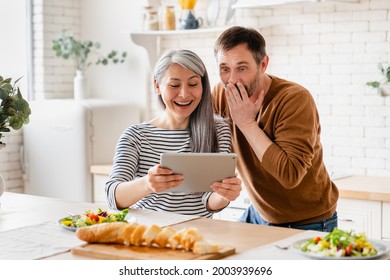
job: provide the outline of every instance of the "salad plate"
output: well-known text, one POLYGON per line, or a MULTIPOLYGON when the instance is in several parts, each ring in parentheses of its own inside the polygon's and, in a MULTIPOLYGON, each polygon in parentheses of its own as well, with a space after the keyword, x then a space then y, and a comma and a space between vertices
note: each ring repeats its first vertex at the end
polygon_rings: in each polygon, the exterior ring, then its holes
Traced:
POLYGON ((74 225, 77 220, 82 216, 78 215, 72 215, 64 218, 59 219, 57 222, 58 225, 67 230, 72 231, 76 231, 77 229, 78 228, 74 225), (65 222, 70 220, 75 221, 68 225, 67 226, 65 222))
POLYGON ((390 247, 388 246, 384 243, 379 240, 372 240, 368 239, 367 241, 371 243, 377 251, 377 254, 373 255, 363 256, 330 256, 326 255, 322 252, 310 252, 302 251, 301 246, 305 243, 312 239, 313 238, 307 238, 296 242, 292 245, 293 252, 294 251, 302 255, 313 259, 332 260, 364 260, 380 258, 382 256, 386 254, 390 251, 390 247))
POLYGON ((81 215, 70 215, 66 217, 62 218, 57 221, 58 225, 67 230, 72 231, 76 231, 78 227, 90 226, 96 224, 102 223, 121 222, 128 222, 126 217, 130 209, 124 209, 116 213, 109 213, 99 208, 96 212, 89 210, 85 211, 85 213, 81 215))

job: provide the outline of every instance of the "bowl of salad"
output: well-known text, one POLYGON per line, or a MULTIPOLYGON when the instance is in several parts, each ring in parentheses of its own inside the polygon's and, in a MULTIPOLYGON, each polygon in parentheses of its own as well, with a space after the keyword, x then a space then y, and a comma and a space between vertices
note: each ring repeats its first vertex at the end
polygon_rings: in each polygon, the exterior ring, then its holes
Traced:
POLYGON ((119 212, 115 213, 109 213, 105 211, 98 207, 97 211, 86 210, 82 215, 71 215, 61 219, 57 221, 59 225, 64 228, 72 231, 76 231, 80 227, 88 226, 101 223, 120 222, 127 222, 126 217, 129 211, 130 210, 126 208, 119 212))
POLYGON ((293 248, 300 253, 311 258, 326 259, 370 259, 377 258, 385 254, 389 251, 389 247, 380 241, 368 240, 365 233, 356 234, 354 230, 347 231, 336 228, 334 230, 323 237, 319 236, 316 236, 312 238, 302 240, 294 244, 293 248))

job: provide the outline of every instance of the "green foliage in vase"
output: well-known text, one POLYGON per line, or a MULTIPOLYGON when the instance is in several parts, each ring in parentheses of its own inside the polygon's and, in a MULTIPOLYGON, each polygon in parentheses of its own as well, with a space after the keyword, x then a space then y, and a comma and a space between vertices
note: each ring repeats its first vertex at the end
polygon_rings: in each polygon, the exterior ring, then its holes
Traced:
POLYGON ((31 113, 31 110, 27 101, 23 97, 18 86, 16 85, 20 78, 13 83, 11 83, 12 79, 10 78, 4 79, 0 76, 0 137, 0 142, 2 145, 1 138, 3 137, 3 133, 10 132, 10 127, 16 130, 20 129, 25 124, 29 124, 29 117, 31 113))
POLYGON ((53 45, 53 49, 57 57, 61 57, 66 60, 70 59, 74 60, 77 66, 77 70, 84 71, 88 67, 93 64, 98 65, 107 65, 110 63, 118 64, 124 62, 127 56, 127 52, 120 53, 117 51, 113 50, 106 55, 102 55, 99 51, 101 44, 98 42, 93 42, 89 40, 84 41, 80 41, 74 38, 72 34, 65 30, 64 30, 52 41, 53 45), (88 59, 93 55, 95 56, 95 62, 90 62, 92 61, 88 59))

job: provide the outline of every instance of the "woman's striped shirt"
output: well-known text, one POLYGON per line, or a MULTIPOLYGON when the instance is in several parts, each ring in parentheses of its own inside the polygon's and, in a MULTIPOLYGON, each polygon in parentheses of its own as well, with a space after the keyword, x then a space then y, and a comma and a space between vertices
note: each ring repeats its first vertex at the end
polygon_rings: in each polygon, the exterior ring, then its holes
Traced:
MULTIPOLYGON (((133 180, 147 175, 148 170, 160 162, 160 154, 164 152, 171 152, 186 153, 191 151, 190 144, 189 130, 170 130, 158 128, 146 122, 131 126, 124 131, 117 144, 113 167, 110 177, 105 186, 106 193, 109 205, 112 208, 117 209, 115 197, 115 189, 119 183, 133 180)), ((207 202, 212 192, 201 193, 181 193, 165 192, 163 193, 152 193, 137 202, 133 207, 161 211, 174 212, 178 214, 191 215, 195 215, 205 217, 212 217, 213 212, 206 209, 207 202)), ((219 143, 220 152, 231 152, 231 134, 228 124, 222 120, 217 119, 216 122, 217 135, 219 143)))

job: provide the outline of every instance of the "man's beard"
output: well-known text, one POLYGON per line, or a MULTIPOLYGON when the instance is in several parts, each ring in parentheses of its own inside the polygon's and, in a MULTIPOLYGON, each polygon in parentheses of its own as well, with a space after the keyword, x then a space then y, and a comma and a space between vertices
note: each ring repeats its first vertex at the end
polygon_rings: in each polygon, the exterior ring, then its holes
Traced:
MULTIPOLYGON (((259 69, 258 69, 255 75, 255 78, 247 84, 243 84, 244 87, 247 93, 248 97, 251 97, 257 90, 260 85, 260 80, 259 69)), ((235 86, 240 94, 241 95, 240 91, 236 83, 235 86)), ((225 84, 224 83, 225 90, 226 88, 226 87, 229 82, 225 84)))
POLYGON ((256 91, 260 85, 260 79, 259 70, 258 70, 255 75, 255 77, 251 82, 250 80, 249 84, 245 84, 244 86, 247 92, 248 96, 249 97, 253 95, 256 91))

